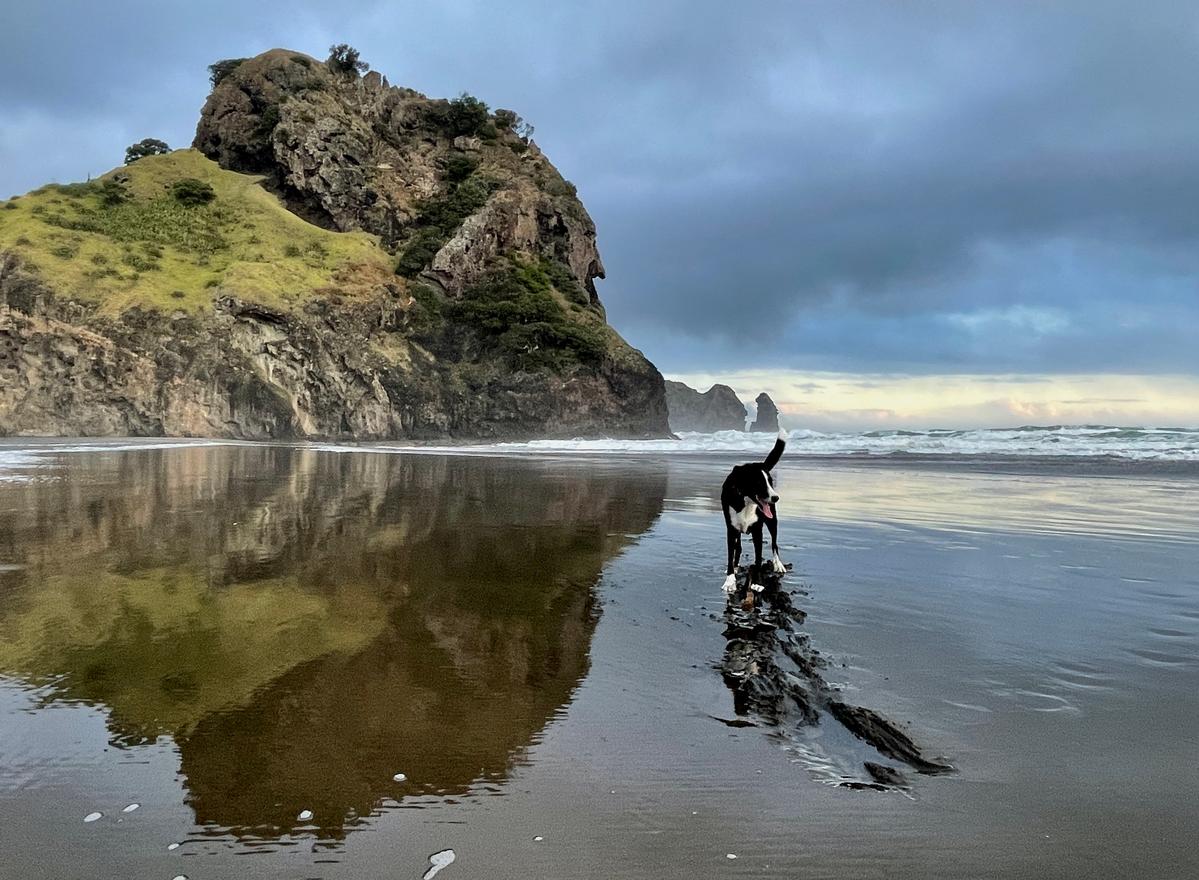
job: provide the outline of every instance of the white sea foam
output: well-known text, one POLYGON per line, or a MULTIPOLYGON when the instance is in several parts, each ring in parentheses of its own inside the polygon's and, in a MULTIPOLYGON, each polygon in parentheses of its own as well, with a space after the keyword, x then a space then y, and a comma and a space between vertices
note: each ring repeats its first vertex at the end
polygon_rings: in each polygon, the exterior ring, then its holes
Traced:
MULTIPOLYGON (((1109 457, 1134 460, 1199 461, 1199 428, 1177 428, 1085 426, 1027 427, 1012 429, 847 432, 837 433, 801 429, 788 432, 787 456, 857 456, 870 457, 896 455, 972 457, 976 456, 1033 457, 1109 457)), ((571 454, 672 455, 735 454, 760 455, 773 443, 774 435, 733 431, 710 433, 682 432, 677 439, 634 440, 620 439, 543 440, 479 445, 442 445, 413 448, 396 444, 325 445, 321 448, 339 451, 360 451, 450 452, 480 454, 571 454)))
MULTIPOLYGON (((964 458, 991 456, 1010 458, 1108 458, 1143 461, 1199 461, 1199 427, 1121 427, 1089 425, 1085 426, 1030 426, 1011 429, 930 430, 918 431, 823 432, 804 429, 788 431, 787 457, 831 457, 930 456, 964 458)), ((577 439, 481 444, 412 445, 400 442, 372 443, 289 443, 285 445, 342 453, 448 453, 486 455, 760 455, 773 444, 774 434, 725 431, 713 433, 682 432, 677 439, 632 440, 626 439, 577 439)), ((29 446, 0 445, 0 480, 24 479, 55 464, 54 455, 209 446, 251 446, 266 445, 242 441, 189 439, 185 440, 33 441, 29 446)))

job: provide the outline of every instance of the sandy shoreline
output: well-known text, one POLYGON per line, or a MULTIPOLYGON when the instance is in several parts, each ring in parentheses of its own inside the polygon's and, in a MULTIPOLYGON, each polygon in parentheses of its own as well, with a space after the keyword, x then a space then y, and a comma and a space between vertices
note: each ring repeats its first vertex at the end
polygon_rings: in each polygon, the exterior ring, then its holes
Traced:
POLYGON ((1044 469, 786 461, 779 475, 786 582, 802 592, 803 633, 828 664, 821 674, 852 703, 880 711, 957 770, 949 776, 911 776, 905 791, 852 791, 828 784, 861 764, 861 744, 834 724, 776 729, 737 708, 719 668, 725 649, 720 521, 713 504, 724 461, 345 455, 288 447, 202 447, 56 456, 21 481, 0 482, 0 682, 0 814, 8 870, 22 877, 143 875, 237 877, 251 852, 256 876, 420 876, 431 852, 456 851, 442 877, 972 877, 1185 876, 1199 867, 1188 841, 1199 814, 1186 793, 1198 785, 1190 736, 1199 707, 1199 504, 1188 478, 1044 469), (247 620, 266 654, 249 655, 238 622, 247 620))

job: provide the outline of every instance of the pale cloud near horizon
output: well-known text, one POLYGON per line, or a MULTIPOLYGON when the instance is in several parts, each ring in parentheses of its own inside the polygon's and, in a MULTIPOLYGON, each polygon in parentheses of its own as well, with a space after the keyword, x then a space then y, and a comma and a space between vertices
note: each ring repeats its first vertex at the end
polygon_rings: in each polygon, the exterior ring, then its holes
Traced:
POLYGON ((780 371, 745 371, 741 372, 672 374, 668 377, 704 391, 717 382, 731 386, 748 408, 763 390, 779 405, 785 427, 835 431, 880 429, 995 428, 1058 424, 1145 425, 1177 427, 1199 427, 1199 377, 1175 375, 1060 375, 1044 376, 938 375, 912 376, 878 375, 865 379, 860 374, 780 371))

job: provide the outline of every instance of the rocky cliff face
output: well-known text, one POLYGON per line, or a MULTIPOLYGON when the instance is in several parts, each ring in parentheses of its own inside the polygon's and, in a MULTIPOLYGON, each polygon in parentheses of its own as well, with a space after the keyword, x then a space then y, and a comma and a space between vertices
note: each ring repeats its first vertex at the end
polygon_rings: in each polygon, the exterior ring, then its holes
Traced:
POLYGON ((184 435, 247 438, 420 439, 598 435, 661 436, 669 432, 663 380, 653 365, 608 327, 593 281, 604 276, 592 222, 573 191, 507 112, 491 113, 475 99, 435 100, 387 84, 382 76, 340 72, 299 53, 277 50, 223 65, 197 127, 195 149, 145 158, 87 185, 50 186, 0 207, 0 435, 184 435), (213 196, 199 205, 179 200, 180 181, 199 181, 213 196))
POLYGON ((744 431, 746 424, 746 409, 730 387, 716 383, 706 392, 702 393, 681 382, 666 381, 666 395, 670 426, 673 431, 687 431, 710 432, 725 430, 744 431))
POLYGON ((751 432, 768 432, 773 433, 779 431, 779 423, 778 418, 779 410, 767 393, 763 392, 756 398, 757 413, 756 417, 750 428, 751 432))
POLYGON ((593 280, 605 274, 596 245, 596 228, 574 191, 532 141, 519 134, 468 96, 456 100, 430 99, 410 89, 392 87, 376 71, 363 76, 334 72, 313 58, 284 50, 273 50, 239 64, 217 83, 202 110, 193 146, 227 169, 262 173, 295 210, 311 220, 342 231, 363 230, 379 235, 386 246, 410 251, 410 273, 456 294, 483 276, 496 258, 514 253, 543 258, 565 266, 584 291, 589 305, 599 307, 593 280), (440 216, 472 210, 462 218, 440 216))

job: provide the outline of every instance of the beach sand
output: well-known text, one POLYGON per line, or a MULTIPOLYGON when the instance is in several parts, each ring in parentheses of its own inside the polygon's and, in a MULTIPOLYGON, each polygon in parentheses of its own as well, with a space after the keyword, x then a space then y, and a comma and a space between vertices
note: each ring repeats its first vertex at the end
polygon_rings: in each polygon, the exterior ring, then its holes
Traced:
MULTIPOLYGON (((25 452, 10 443, 0 456, 0 876, 324 877, 421 877, 434 854, 454 850, 439 878, 945 877, 1192 877, 1199 872, 1193 837, 1199 830, 1199 470, 1054 462, 877 462, 785 460, 778 473, 780 537, 797 615, 794 633, 831 696, 887 717, 953 772, 926 776, 857 740, 818 700, 813 713, 739 714, 727 680, 723 524, 715 501, 731 457, 594 456, 484 457, 256 446, 25 452), (903 785, 852 791, 839 783, 868 780, 864 759, 901 770, 903 785)), ((779 657, 780 673, 796 674, 795 658, 779 657)))

